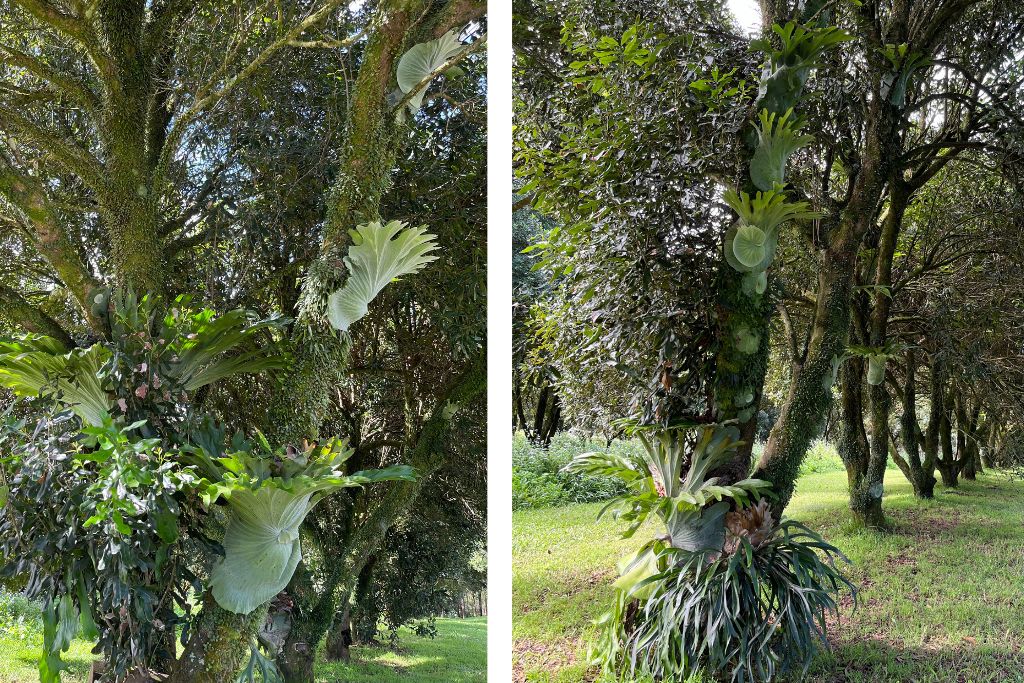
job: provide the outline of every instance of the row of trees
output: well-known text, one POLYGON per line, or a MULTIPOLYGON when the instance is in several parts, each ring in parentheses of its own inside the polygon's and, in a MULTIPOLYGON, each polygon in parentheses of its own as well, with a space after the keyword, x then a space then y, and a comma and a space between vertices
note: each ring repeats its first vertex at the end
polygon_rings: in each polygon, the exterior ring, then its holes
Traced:
MULTIPOLYGON (((482 403, 484 390, 484 214, 477 189, 485 173, 482 70, 486 4, 475 0, 275 3, 13 0, 0 4, 0 233, 7 256, 0 272, 0 314, 7 332, 47 335, 73 357, 98 344, 118 357, 127 342, 110 320, 131 310, 117 303, 147 293, 152 317, 139 323, 140 332, 185 309, 199 311, 192 320, 225 320, 237 310, 284 314, 232 354, 287 360, 253 374, 234 374, 172 399, 173 408, 153 409, 165 369, 153 365, 147 391, 131 386, 125 403, 165 453, 179 453, 203 433, 194 421, 172 433, 161 410, 216 425, 219 434, 261 435, 271 447, 270 472, 332 436, 342 437, 350 450, 337 475, 411 465, 416 476, 345 490, 319 502, 300 528, 302 557, 282 594, 243 614, 225 608, 208 593, 212 571, 223 557, 224 510, 182 492, 174 497, 180 534, 158 534, 159 566, 131 575, 123 593, 100 594, 104 566, 75 566, 86 579, 85 593, 68 598, 67 605, 95 614, 110 676, 164 674, 181 681, 233 681, 253 643, 249 675, 270 657, 287 681, 312 681, 316 649, 333 625, 337 641, 374 637, 380 621, 391 626, 454 608, 464 591, 478 589, 485 506, 482 403), (380 219, 428 224, 438 258, 421 272, 383 290, 353 328, 329 324, 328 297, 354 279, 353 250, 380 219), (169 633, 142 627, 143 595, 173 595, 184 617, 160 603, 169 633), (409 53, 421 59, 414 83, 401 63, 409 53), (184 652, 176 658, 174 644, 176 628, 183 629, 184 652), (184 293, 194 304, 171 304, 184 293)), ((57 606, 68 567, 63 556, 32 557, 16 523, 20 458, 6 451, 2 475, 12 491, 3 529, 5 548, 19 548, 18 562, 4 567, 9 580, 57 606)), ((18 406, 25 444, 40 444, 40 428, 74 450, 77 431, 45 399, 18 406)), ((86 517, 58 506, 64 496, 57 466, 42 503, 84 539, 86 517)), ((125 542, 117 525, 91 543, 125 542)), ((110 375, 108 392, 134 379, 110 375)))
MULTIPOLYGON (((831 20, 852 37, 827 52, 807 86, 800 133, 814 138, 788 158, 787 187, 817 214, 782 230, 765 298, 757 312, 741 312, 730 287, 741 287, 721 257, 721 242, 734 215, 720 198, 747 154, 743 132, 758 121, 751 109, 759 65, 718 2, 686 2, 645 6, 565 5, 557 12, 543 4, 517 4, 517 168, 530 204, 554 222, 545 227, 533 218, 532 250, 522 257, 553 276, 520 340, 532 348, 521 356, 530 372, 554 375, 568 421, 588 431, 633 411, 662 424, 716 414, 740 419, 746 447, 736 456, 734 478, 748 473, 757 412, 720 405, 734 387, 753 385, 756 405, 780 412, 754 473, 781 488, 783 508, 805 451, 832 411, 843 417, 838 440, 851 480, 851 509, 865 524, 882 525, 880 486, 890 452, 911 472, 945 460, 924 419, 916 429, 900 429, 927 405, 933 377, 957 403, 941 407, 966 444, 989 443, 985 425, 1000 425, 992 451, 1014 434, 1020 422, 1020 301, 1021 151, 1021 11, 1011 3, 864 3, 836 8, 831 20), (741 373, 730 359, 730 328, 738 315, 758 350, 741 373), (773 347, 780 369, 767 370, 773 347)), ((786 3, 764 2, 762 10, 765 28, 793 14, 786 3)), ((528 302, 532 287, 519 287, 528 302)))
POLYGON ((936 469, 947 487, 991 464, 1011 464, 1024 395, 1012 379, 1023 365, 1020 228, 1024 222, 1021 188, 1024 13, 1017 3, 992 0, 809 2, 761 1, 764 30, 755 41, 737 34, 721 2, 517 3, 517 171, 522 202, 546 218, 534 221, 527 257, 549 277, 546 292, 520 278, 517 305, 534 297, 530 316, 519 325, 524 362, 534 376, 552 376, 568 420, 592 429, 600 414, 631 418, 613 423, 642 441, 643 454, 581 453, 567 468, 577 473, 619 477, 627 490, 617 501, 628 538, 652 517, 660 521, 657 534, 621 563, 611 611, 603 619, 593 661, 614 676, 677 680, 706 668, 736 680, 774 680, 781 673, 808 670, 840 592, 852 587, 831 561, 841 553, 812 531, 783 517, 807 449, 835 410, 839 451, 847 471, 851 513, 863 525, 884 529, 884 479, 890 454, 923 497, 932 497, 936 469), (778 414, 756 463, 752 451, 762 417, 778 414))

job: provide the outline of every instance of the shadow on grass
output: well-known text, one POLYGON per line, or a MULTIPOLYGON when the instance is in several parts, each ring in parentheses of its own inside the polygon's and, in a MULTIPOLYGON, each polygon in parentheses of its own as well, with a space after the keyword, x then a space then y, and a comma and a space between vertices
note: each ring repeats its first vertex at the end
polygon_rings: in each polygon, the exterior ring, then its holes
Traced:
POLYGON ((358 646, 353 649, 353 658, 350 663, 319 661, 317 667, 315 680, 324 682, 345 681, 351 683, 390 683, 398 681, 405 683, 483 683, 486 679, 486 621, 482 619, 446 620, 438 622, 438 636, 434 639, 418 637, 408 631, 403 631, 397 648, 385 646, 358 646))

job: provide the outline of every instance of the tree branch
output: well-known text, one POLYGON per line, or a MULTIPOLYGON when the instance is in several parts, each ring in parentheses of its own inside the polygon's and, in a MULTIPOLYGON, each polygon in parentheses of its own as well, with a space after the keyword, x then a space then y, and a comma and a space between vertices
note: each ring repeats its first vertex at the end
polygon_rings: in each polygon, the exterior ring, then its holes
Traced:
MULTIPOLYGON (((185 130, 196 118, 200 113, 217 103, 262 67, 271 57, 297 39, 308 29, 327 18, 330 13, 343 4, 345 0, 327 0, 324 6, 309 15, 280 38, 275 41, 256 56, 250 63, 228 79, 220 88, 216 89, 216 82, 223 73, 223 69, 218 71, 213 80, 199 90, 193 105, 176 119, 166 139, 155 174, 156 180, 155 185, 159 186, 178 145, 184 136, 185 130)), ((354 44, 361 35, 351 38, 354 44)))
POLYGON ((94 113, 100 106, 99 98, 90 90, 86 84, 55 71, 38 59, 8 46, 0 45, 0 54, 4 63, 23 68, 44 81, 54 86, 57 90, 66 94, 75 100, 87 110, 94 113))
POLYGON ((5 285, 0 284, 0 312, 14 325, 23 329, 27 332, 49 336, 59 341, 67 349, 74 348, 75 344, 72 338, 57 321, 40 309, 32 305, 15 290, 5 285))
POLYGON ((35 181, 21 174, 11 166, 0 164, 0 194, 23 214, 32 230, 32 236, 35 247, 51 266, 69 290, 74 295, 91 327, 98 333, 103 333, 103 324, 92 314, 90 295, 101 284, 89 272, 81 258, 78 247, 69 239, 67 233, 59 224, 42 187, 35 181))
POLYGON ((99 193, 103 193, 106 188, 106 178, 103 166, 91 153, 59 135, 40 126, 34 122, 9 108, 0 106, 0 130, 10 131, 32 142, 42 151, 50 154, 69 171, 77 175, 89 186, 99 193))

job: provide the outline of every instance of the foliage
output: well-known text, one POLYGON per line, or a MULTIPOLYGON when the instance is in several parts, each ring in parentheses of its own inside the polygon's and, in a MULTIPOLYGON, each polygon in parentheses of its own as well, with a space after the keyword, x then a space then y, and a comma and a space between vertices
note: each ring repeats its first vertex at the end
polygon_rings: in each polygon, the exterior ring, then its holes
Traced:
POLYGON ((11 490, 0 527, 6 575, 28 576, 25 595, 42 602, 45 646, 39 672, 45 681, 56 680, 62 665, 59 656, 80 628, 87 637, 99 637, 99 646, 116 671, 125 672, 142 656, 165 655, 166 633, 181 621, 169 607, 186 605, 184 596, 175 590, 177 583, 195 576, 176 560, 181 497, 194 487, 199 479, 158 446, 156 439, 139 439, 130 433, 139 426, 116 424, 108 419, 102 426, 83 428, 80 437, 74 426, 58 416, 24 432, 20 424, 9 424, 18 439, 1 465, 11 475, 11 490), (63 506, 39 505, 44 496, 56 492, 66 501, 63 506))
POLYGON ((629 590, 618 590, 615 610, 607 617, 605 634, 597 646, 596 657, 608 670, 666 680, 678 680, 704 668, 729 673, 731 681, 771 681, 781 674, 797 671, 804 675, 825 639, 825 614, 837 611, 837 593, 854 587, 835 567, 834 557, 844 558, 839 550, 800 523, 787 519, 773 526, 768 512, 769 529, 759 537, 731 536, 735 550, 720 556, 717 551, 690 551, 664 547, 657 555, 657 562, 663 569, 629 590), (633 612, 629 606, 634 598, 641 598, 641 603, 633 612))
POLYGON ((210 577, 212 592, 219 605, 232 612, 246 614, 269 601, 287 586, 301 557, 300 526, 316 504, 324 497, 337 490, 382 481, 415 479, 414 471, 409 466, 396 466, 381 470, 368 470, 345 474, 345 464, 355 452, 336 438, 300 451, 291 446, 272 449, 262 434, 253 444, 237 433, 228 448, 224 447, 223 433, 211 427, 212 435, 205 435, 200 445, 189 450, 199 463, 199 470, 211 479, 202 497, 207 506, 223 497, 231 510, 222 541, 225 557, 213 566, 210 577))
POLYGON ((634 7, 565 3, 521 17, 523 47, 517 50, 514 159, 522 193, 533 197, 532 205, 552 222, 546 233, 534 238, 538 266, 559 285, 543 306, 546 351, 561 379, 561 389, 575 414, 588 414, 587 403, 609 402, 598 411, 613 418, 639 411, 647 422, 706 411, 707 384, 713 379, 714 314, 703 302, 713 299, 721 236, 730 222, 719 207, 720 188, 710 177, 726 173, 739 144, 732 132, 742 123, 746 78, 755 67, 738 43, 714 28, 723 21, 720 7, 700 2, 673 7, 644 2, 634 7), (715 86, 709 86, 709 54, 743 66, 731 72, 715 70, 715 86), (720 105, 712 109, 706 103, 715 91, 720 105), (550 28, 565 19, 564 31, 550 28))
MULTIPOLYGON (((767 482, 750 478, 730 485, 722 483, 710 474, 729 460, 738 440, 738 432, 734 427, 717 425, 682 425, 669 430, 635 429, 634 433, 645 448, 640 458, 632 458, 610 453, 591 452, 578 455, 566 467, 566 471, 617 477, 627 485, 627 492, 613 500, 605 509, 617 506, 616 517, 631 524, 624 535, 630 536, 652 516, 657 516, 668 534, 662 540, 674 547, 694 552, 721 547, 724 539, 724 517, 731 504, 723 499, 729 498, 740 508, 759 498, 771 485, 767 482)), ((646 556, 653 546, 640 554, 646 556)))
POLYGON ((468 513, 463 503, 443 494, 440 484, 428 484, 424 490, 425 501, 392 529, 359 582, 365 588, 356 597, 356 616, 355 633, 360 643, 372 642, 379 630, 385 630, 388 641, 395 642, 406 624, 419 636, 437 636, 437 615, 456 614, 460 599, 469 594, 482 593, 486 588, 486 549, 481 541, 483 521, 477 514, 468 513))
POLYGON ((633 441, 616 441, 607 446, 591 441, 587 442, 566 433, 556 435, 546 449, 530 443, 521 431, 513 435, 512 450, 512 504, 514 510, 555 506, 609 500, 626 492, 624 483, 613 477, 566 472, 563 468, 585 449, 603 448, 609 451, 624 454, 639 455, 640 443, 633 441))
POLYGON ((621 505, 616 517, 630 524, 623 534, 626 539, 656 514, 665 531, 620 562, 613 609, 598 621, 603 631, 592 658, 609 673, 675 681, 707 667, 716 672, 731 671, 733 680, 772 680, 777 673, 807 667, 824 639, 825 613, 836 611, 835 595, 843 586, 852 587, 834 565, 831 557, 843 555, 809 529, 789 519, 775 525, 765 500, 751 504, 769 491, 770 483, 750 478, 730 485, 721 483, 709 473, 729 461, 739 436, 735 427, 690 425, 664 431, 635 430, 647 452, 639 459, 589 452, 576 457, 567 470, 620 477, 630 489, 615 502, 621 505))
POLYGON ((188 393, 232 374, 280 367, 281 359, 251 346, 255 336, 278 320, 255 321, 243 310, 215 317, 209 309, 190 311, 184 297, 164 316, 157 315, 158 298, 127 296, 111 304, 112 342, 97 343, 87 353, 107 360, 81 368, 51 340, 30 338, 32 353, 3 356, 5 379, 20 390, 48 396, 58 403, 56 412, 26 432, 24 423, 9 421, 8 429, 15 437, 15 447, 2 466, 12 473, 5 519, 1 528, 8 573, 32 576, 25 593, 43 601, 44 649, 40 672, 46 682, 56 680, 61 667, 59 656, 77 632, 79 619, 87 637, 97 637, 117 676, 157 659, 175 657, 167 648, 179 623, 187 624, 191 606, 186 587, 197 587, 203 563, 179 557, 189 544, 217 548, 207 536, 211 519, 194 508, 200 498, 208 508, 223 498, 232 510, 220 545, 225 559, 214 564, 210 579, 216 599, 233 611, 248 612, 286 587, 300 555, 298 527, 313 506, 331 490, 385 480, 412 478, 411 468, 401 466, 346 474, 344 465, 353 452, 338 440, 298 451, 291 447, 272 449, 261 434, 255 445, 238 434, 228 445, 223 430, 207 419, 202 430, 189 409, 188 393), (97 426, 88 412, 78 423, 59 407, 77 408, 89 390, 96 394, 94 403, 123 414, 116 421, 103 411, 97 426), (63 507, 38 506, 39 499, 58 490, 70 502, 63 507), (51 377, 37 366, 59 368, 62 374, 51 377), (152 417, 125 425, 126 417, 141 414, 152 417))

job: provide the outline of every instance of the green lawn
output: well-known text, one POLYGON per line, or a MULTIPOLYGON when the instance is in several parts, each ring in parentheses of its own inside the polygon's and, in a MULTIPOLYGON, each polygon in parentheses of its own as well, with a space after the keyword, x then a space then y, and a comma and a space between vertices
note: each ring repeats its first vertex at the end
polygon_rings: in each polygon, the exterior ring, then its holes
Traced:
MULTIPOLYGON (((486 618, 437 619, 438 637, 433 639, 419 637, 406 629, 402 629, 398 648, 357 647, 353 651, 353 662, 349 665, 321 661, 317 668, 316 681, 321 683, 483 683, 486 679, 486 618)), ((31 643, 33 638, 17 638, 0 634, 0 683, 32 683, 38 680, 36 665, 41 645, 31 643)), ((70 670, 61 677, 64 683, 85 682, 92 657, 87 643, 77 640, 65 658, 70 664, 70 670)))
MULTIPOLYGON (((976 683, 1024 681, 1024 483, 989 473, 952 491, 938 487, 934 502, 915 501, 910 486, 897 469, 887 472, 885 506, 893 527, 891 534, 851 528, 846 502, 845 471, 803 476, 787 514, 808 524, 845 552, 853 563, 846 569, 860 592, 856 612, 847 599, 830 637, 834 650, 818 659, 808 680, 818 683, 976 683)), ((521 512, 513 514, 513 659, 517 681, 564 683, 593 680, 595 672, 586 666, 586 645, 594 631, 589 622, 608 608, 616 560, 650 536, 642 530, 629 542, 617 538, 621 526, 608 515, 598 523, 595 519, 600 503, 521 512)))

